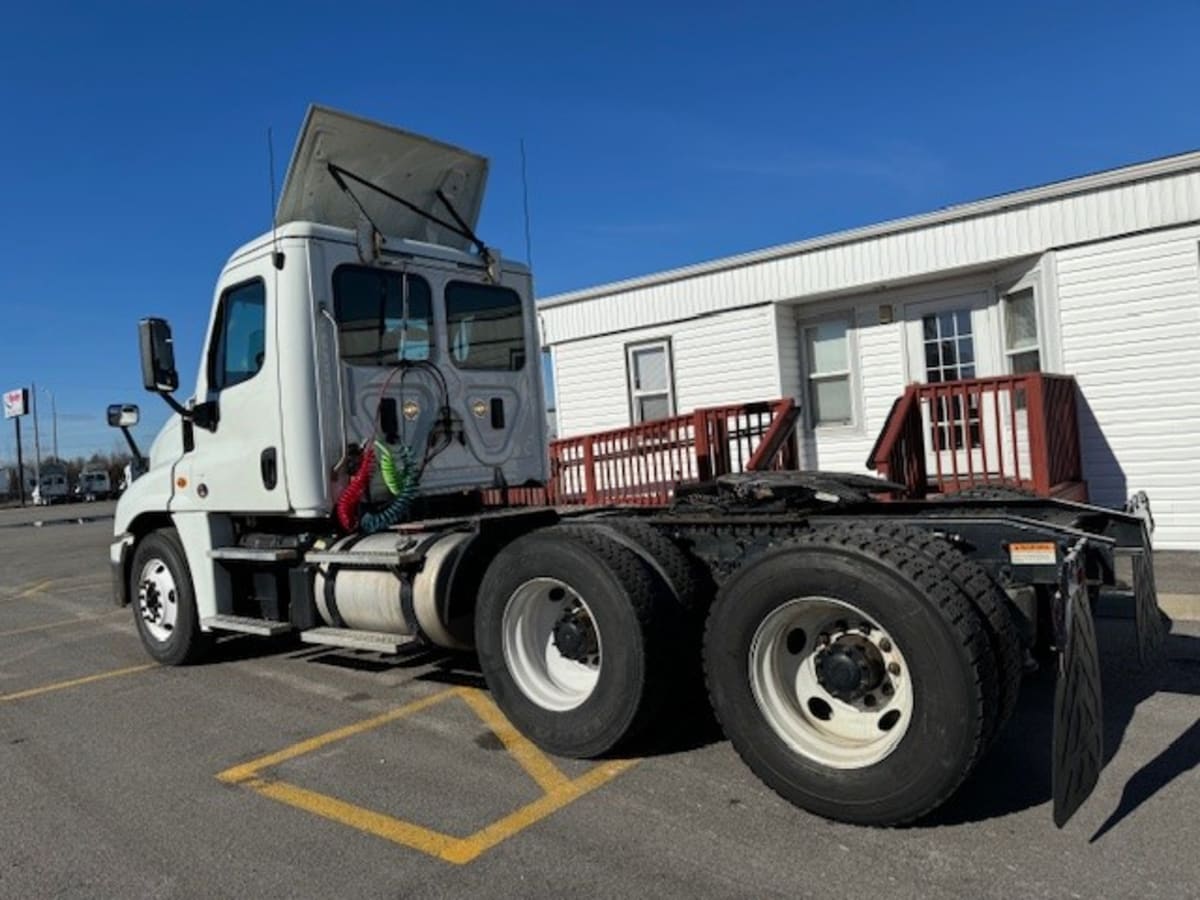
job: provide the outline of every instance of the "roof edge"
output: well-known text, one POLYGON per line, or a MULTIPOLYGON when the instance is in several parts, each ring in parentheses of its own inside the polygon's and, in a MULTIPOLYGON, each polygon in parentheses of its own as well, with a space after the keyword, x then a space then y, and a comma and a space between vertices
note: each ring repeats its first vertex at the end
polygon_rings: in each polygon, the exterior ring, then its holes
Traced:
POLYGON ((1200 149, 1101 171, 950 206, 927 212, 725 257, 549 296, 538 301, 538 308, 549 308, 686 279, 837 246, 1000 212, 1120 185, 1163 177, 1200 168, 1200 149))

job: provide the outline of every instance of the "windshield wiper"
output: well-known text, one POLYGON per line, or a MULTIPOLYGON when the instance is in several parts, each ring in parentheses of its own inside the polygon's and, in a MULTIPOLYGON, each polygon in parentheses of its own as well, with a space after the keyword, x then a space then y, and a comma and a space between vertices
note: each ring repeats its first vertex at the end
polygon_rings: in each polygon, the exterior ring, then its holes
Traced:
POLYGON ((346 183, 347 179, 368 188, 397 203, 412 212, 448 231, 471 242, 477 249, 490 273, 496 261, 491 250, 475 233, 460 215, 440 188, 434 193, 450 213, 455 222, 450 222, 432 213, 370 181, 330 161, 326 167, 340 189, 348 195, 362 214, 377 232, 382 233, 367 213, 361 202, 346 183))

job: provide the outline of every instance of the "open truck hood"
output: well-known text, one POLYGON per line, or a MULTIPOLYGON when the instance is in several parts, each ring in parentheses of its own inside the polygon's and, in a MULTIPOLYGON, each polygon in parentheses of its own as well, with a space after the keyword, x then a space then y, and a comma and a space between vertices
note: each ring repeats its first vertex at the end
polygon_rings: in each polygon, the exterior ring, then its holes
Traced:
MULTIPOLYGON (((307 221, 354 229, 362 217, 353 200, 340 189, 326 167, 331 162, 403 198, 444 220, 452 218, 435 194, 441 188, 472 231, 476 227, 485 188, 488 166, 487 159, 447 144, 314 104, 309 109, 290 162, 276 214, 276 225, 294 221, 307 221)), ((420 240, 467 251, 471 242, 359 184, 349 186, 380 231, 387 236, 420 240)))

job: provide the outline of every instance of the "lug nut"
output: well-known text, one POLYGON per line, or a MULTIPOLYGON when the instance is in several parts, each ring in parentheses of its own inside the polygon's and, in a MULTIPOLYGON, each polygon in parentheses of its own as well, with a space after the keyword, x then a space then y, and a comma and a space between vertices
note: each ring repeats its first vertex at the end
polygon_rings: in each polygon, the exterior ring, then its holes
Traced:
POLYGON ((881 689, 882 693, 886 696, 892 696, 894 693, 894 689, 890 683, 885 683, 881 689))
POLYGON ((889 662, 887 669, 889 673, 894 676, 898 676, 900 673, 900 665, 895 662, 889 662))
POLYGON ((831 639, 829 633, 821 633, 819 636, 818 641, 820 645, 825 646, 829 644, 831 639))
POLYGON ((890 652, 892 649, 892 644, 888 638, 885 637, 880 640, 879 645, 879 649, 883 652, 890 652))

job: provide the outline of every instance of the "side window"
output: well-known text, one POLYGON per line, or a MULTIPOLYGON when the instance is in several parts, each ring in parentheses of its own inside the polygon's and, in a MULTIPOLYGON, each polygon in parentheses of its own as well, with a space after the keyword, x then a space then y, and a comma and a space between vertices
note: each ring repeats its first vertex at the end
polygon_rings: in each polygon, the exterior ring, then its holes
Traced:
POLYGON ((629 392, 633 423, 669 418, 675 414, 675 401, 672 377, 671 344, 669 338, 651 342, 629 345, 626 349, 629 392))
POLYGON ((253 377, 262 368, 265 351, 265 285, 261 278, 227 289, 222 298, 218 314, 215 344, 210 358, 209 379, 210 388, 217 391, 236 385, 253 377))
POLYGON ((512 289, 467 282, 450 282, 444 290, 450 355, 457 369, 519 371, 525 363, 524 321, 520 296, 512 289))
POLYGON ((433 332, 431 290, 427 281, 419 276, 354 265, 342 265, 335 270, 333 278, 335 315, 338 325, 340 356, 348 364, 363 366, 387 366, 402 360, 415 361, 428 360, 431 355, 433 332))
POLYGON ((1013 374, 1023 374, 1040 371, 1041 367, 1036 305, 1033 287, 1004 295, 1005 351, 1009 361, 1009 371, 1013 374))

